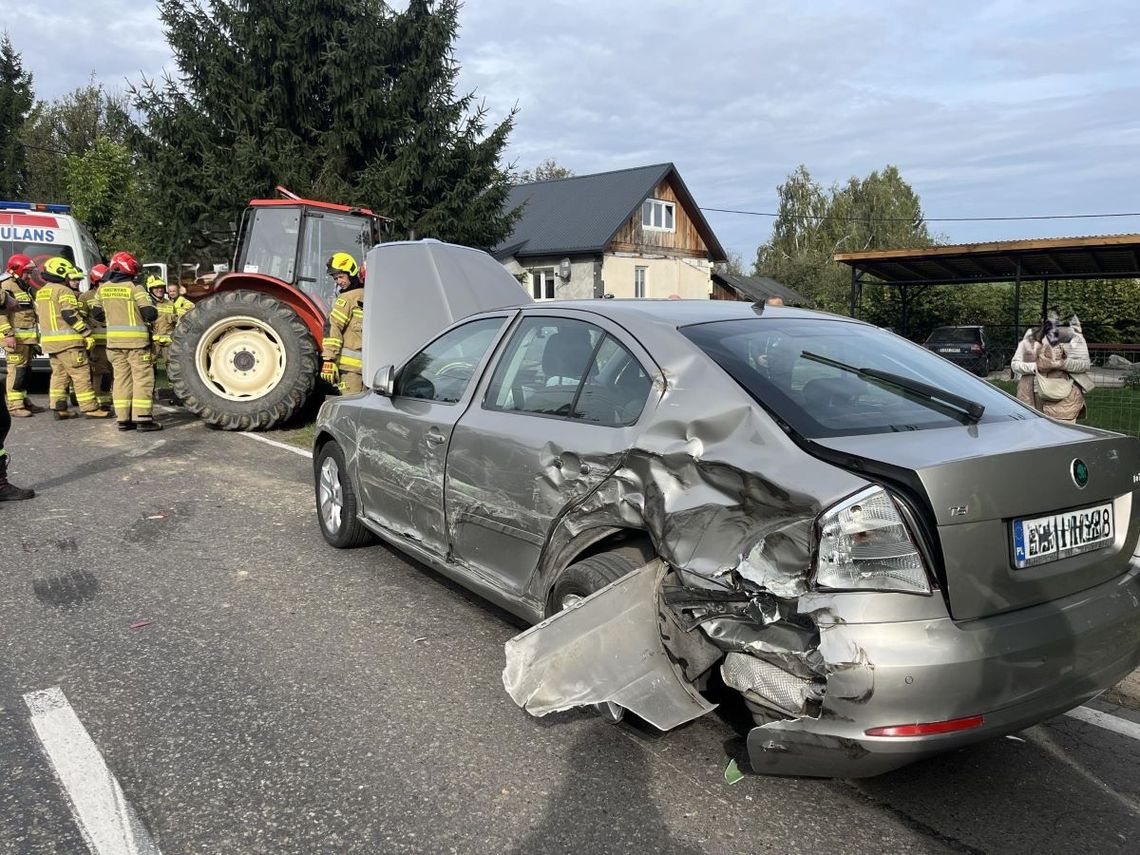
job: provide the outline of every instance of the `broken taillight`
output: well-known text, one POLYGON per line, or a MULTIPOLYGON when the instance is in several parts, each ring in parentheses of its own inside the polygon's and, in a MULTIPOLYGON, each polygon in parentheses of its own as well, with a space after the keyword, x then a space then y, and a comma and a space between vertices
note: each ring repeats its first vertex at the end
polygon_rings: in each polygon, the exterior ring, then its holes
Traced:
POLYGON ((929 594, 931 587, 923 559, 917 546, 890 495, 883 488, 875 486, 849 497, 821 514, 818 523, 819 540, 814 581, 818 587, 836 590, 869 590, 929 594))
POLYGON ((910 737, 943 734, 976 728, 983 724, 983 716, 977 715, 946 721, 877 727, 865 730, 865 735, 869 736, 890 737, 910 737))

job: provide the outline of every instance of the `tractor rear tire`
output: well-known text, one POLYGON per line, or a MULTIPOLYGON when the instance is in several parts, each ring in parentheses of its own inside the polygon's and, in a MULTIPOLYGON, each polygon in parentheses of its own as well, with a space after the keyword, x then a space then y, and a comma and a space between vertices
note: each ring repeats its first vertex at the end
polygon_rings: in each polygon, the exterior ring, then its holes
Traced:
POLYGON ((236 290, 214 295, 198 303, 181 321, 173 337, 167 368, 169 381, 186 408, 211 425, 224 430, 266 430, 282 424, 303 407, 315 388, 319 366, 317 345, 302 319, 287 305, 268 294, 250 290, 236 290))

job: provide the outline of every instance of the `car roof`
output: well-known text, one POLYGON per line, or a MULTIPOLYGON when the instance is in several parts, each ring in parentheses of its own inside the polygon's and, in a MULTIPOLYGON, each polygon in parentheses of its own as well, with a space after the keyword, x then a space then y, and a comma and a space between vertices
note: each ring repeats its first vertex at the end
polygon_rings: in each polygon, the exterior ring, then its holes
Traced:
POLYGON ((807 318, 865 324, 849 317, 785 306, 768 306, 733 300, 707 300, 585 299, 587 300, 543 301, 525 306, 525 312, 534 314, 553 309, 569 309, 589 312, 621 322, 651 321, 677 327, 720 321, 754 319, 760 316, 787 319, 807 318))

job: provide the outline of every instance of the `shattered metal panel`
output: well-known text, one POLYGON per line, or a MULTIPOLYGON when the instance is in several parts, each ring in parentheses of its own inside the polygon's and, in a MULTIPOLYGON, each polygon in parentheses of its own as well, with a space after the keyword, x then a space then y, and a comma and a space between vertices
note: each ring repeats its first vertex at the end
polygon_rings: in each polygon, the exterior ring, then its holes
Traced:
POLYGON ((669 730, 714 709, 691 685, 665 649, 658 623, 657 589, 668 568, 661 561, 651 562, 507 642, 503 683, 514 702, 536 717, 584 705, 612 702, 630 710, 661 730, 669 730))

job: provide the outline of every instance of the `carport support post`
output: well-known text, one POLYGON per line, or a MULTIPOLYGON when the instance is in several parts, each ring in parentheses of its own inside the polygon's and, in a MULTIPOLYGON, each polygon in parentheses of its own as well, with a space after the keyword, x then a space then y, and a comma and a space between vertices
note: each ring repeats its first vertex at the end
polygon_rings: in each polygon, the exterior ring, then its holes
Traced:
POLYGON ((1042 305, 1041 318, 1043 322, 1048 316, 1049 281, 1046 277, 1043 281, 1043 286, 1042 305))
POLYGON ((1014 348, 1021 337, 1020 322, 1020 299, 1021 277, 1021 262, 1019 257, 1016 264, 1015 274, 1014 305, 1014 332, 1013 336, 1014 348))
POLYGON ((851 268, 851 281, 850 304, 850 317, 856 318, 856 309, 858 298, 859 284, 859 274, 856 266, 853 264, 851 268))
POLYGON ((908 332, 909 306, 909 285, 901 285, 901 336, 906 337, 908 332))

